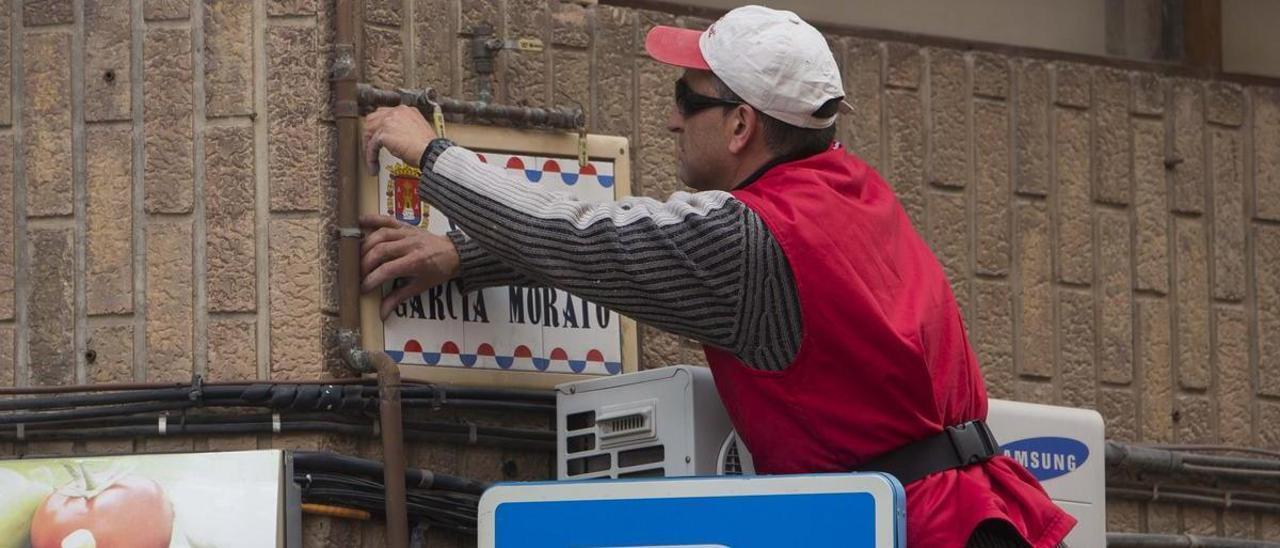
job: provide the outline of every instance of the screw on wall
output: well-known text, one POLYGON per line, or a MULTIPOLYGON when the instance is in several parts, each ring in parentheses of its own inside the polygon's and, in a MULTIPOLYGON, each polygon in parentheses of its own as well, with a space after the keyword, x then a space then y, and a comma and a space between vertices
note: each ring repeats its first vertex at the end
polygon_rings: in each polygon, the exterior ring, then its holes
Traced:
POLYGON ((544 51, 543 41, 536 38, 523 38, 512 40, 504 40, 493 36, 494 32, 492 25, 484 22, 471 28, 471 54, 474 70, 480 77, 476 79, 477 93, 477 100, 483 103, 489 103, 492 99, 492 82, 491 78, 494 71, 494 61, 499 51, 506 50, 535 53, 544 51))

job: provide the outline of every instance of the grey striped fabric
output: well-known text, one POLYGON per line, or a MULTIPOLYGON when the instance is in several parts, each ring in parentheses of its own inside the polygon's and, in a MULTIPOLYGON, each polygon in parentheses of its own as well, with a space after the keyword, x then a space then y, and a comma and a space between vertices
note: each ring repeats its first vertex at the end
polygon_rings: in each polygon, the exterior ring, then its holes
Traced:
POLYGON ((678 192, 665 202, 636 196, 613 202, 586 203, 568 194, 549 192, 510 177, 503 169, 479 161, 475 154, 444 139, 436 139, 424 154, 420 195, 451 219, 462 232, 449 234, 462 258, 460 281, 465 291, 501 285, 544 285, 559 288, 647 324, 727 350, 751 367, 768 370, 784 370, 798 353, 802 324, 794 279, 785 255, 759 216, 727 192, 713 191, 692 193, 678 192))

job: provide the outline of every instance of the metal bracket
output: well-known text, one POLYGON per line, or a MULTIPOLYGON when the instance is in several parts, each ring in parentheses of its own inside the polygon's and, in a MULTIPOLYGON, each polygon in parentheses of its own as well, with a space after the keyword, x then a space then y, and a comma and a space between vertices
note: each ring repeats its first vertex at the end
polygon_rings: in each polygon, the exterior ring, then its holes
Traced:
POLYGON ((482 77, 476 79, 477 93, 478 100, 483 103, 489 103, 492 99, 492 89, 491 76, 495 70, 493 65, 497 52, 504 50, 511 50, 521 52, 537 53, 544 51, 545 45, 540 39, 536 38, 505 39, 493 37, 494 31, 493 26, 485 22, 471 28, 471 54, 474 72, 482 77))

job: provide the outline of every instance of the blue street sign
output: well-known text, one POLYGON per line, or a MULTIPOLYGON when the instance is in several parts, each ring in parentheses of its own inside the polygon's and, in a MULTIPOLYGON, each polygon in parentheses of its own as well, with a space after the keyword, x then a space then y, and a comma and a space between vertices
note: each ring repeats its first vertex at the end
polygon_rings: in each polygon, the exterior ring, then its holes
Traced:
POLYGON ((560 548, 717 547, 740 548, 801 546, 805 547, 898 548, 905 546, 905 495, 900 482, 885 473, 776 476, 717 477, 517 483, 500 484, 484 492, 479 507, 479 548, 560 548))

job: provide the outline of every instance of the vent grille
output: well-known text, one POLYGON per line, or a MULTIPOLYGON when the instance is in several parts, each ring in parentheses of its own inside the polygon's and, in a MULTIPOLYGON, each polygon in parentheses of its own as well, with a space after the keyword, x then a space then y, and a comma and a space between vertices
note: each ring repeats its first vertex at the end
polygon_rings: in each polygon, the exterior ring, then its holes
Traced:
POLYGON ((735 435, 729 442, 722 465, 722 475, 743 475, 743 469, 738 445, 738 441, 735 435))
POLYGON ((599 423, 601 431, 603 435, 622 435, 642 431, 648 429, 648 416, 638 413, 604 420, 599 423))

